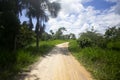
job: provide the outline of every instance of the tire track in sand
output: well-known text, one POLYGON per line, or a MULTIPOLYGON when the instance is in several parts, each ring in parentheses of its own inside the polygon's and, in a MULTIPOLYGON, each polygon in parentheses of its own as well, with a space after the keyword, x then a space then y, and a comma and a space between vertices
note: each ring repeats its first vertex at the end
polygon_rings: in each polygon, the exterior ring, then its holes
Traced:
POLYGON ((30 72, 28 72, 27 76, 23 79, 26 80, 93 80, 89 72, 87 71, 86 70, 76 59, 72 56, 68 50, 68 45, 69 43, 67 42, 65 43, 63 43, 58 45, 54 48, 53 49, 52 51, 47 54, 49 55, 47 55, 41 60, 36 64, 30 72))

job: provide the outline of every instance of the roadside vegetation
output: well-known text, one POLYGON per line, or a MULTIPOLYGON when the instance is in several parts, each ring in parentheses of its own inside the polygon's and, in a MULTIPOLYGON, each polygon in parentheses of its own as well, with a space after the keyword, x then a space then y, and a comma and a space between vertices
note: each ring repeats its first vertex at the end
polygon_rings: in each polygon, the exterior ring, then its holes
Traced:
POLYGON ((64 41, 72 39, 70 42, 70 46, 69 48, 73 55, 87 67, 89 71, 91 71, 96 79, 101 80, 120 80, 120 51, 120 28, 118 27, 114 27, 110 28, 106 31, 104 35, 97 33, 92 29, 92 30, 85 33, 80 34, 80 35, 79 39, 75 40, 76 39, 75 34, 71 33, 69 34, 63 35, 63 31, 67 30, 63 27, 59 28, 56 32, 50 30, 50 34, 46 32, 45 31, 46 23, 49 19, 50 15, 52 18, 56 18, 61 8, 60 4, 57 2, 46 0, 0 0, 0 80, 14 80, 12 78, 24 69, 34 62, 40 57, 46 55, 46 53, 52 49, 56 44, 64 42, 64 41), (28 21, 24 21, 20 22, 20 18, 23 13, 28 19, 28 21), (46 9, 49 14, 49 17, 46 13, 46 9), (36 24, 34 24, 34 20, 36 20, 36 24), (26 11, 25 13, 22 11, 26 11))
POLYGON ((19 28, 19 32, 15 38, 15 43, 16 44, 12 44, 14 43, 14 39, 12 39, 10 38, 14 35, 12 33, 10 34, 4 32, 7 30, 8 30, 9 33, 9 29, 8 29, 4 29, 4 25, 3 27, 2 25, 3 29, 1 29, 0 40, 0 80, 14 80, 14 77, 21 72, 25 71, 29 65, 36 61, 41 57, 47 55, 46 53, 47 53, 56 45, 65 42, 69 39, 74 39, 76 38, 74 34, 72 33, 71 33, 67 35, 63 35, 63 31, 65 31, 65 28, 63 27, 59 28, 56 32, 50 31, 50 34, 46 32, 43 30, 39 35, 39 43, 38 47, 36 43, 37 43, 36 39, 37 35, 35 31, 30 29, 29 22, 28 24, 25 20, 23 23, 19 25, 20 29, 19 28))
POLYGON ((11 78, 15 77, 13 76, 19 73, 17 72, 20 72, 24 70, 24 68, 25 68, 31 64, 36 61, 41 57, 43 56, 48 52, 57 44, 65 42, 66 41, 60 40, 53 40, 49 41, 41 41, 39 47, 40 45, 39 49, 36 49, 36 48, 35 44, 33 44, 23 49, 21 49, 14 53, 13 51, 13 53, 11 52, 0 50, 0 80, 4 79, 5 80, 14 80, 11 78))
POLYGON ((69 49, 72 53, 86 68, 92 73, 94 78, 97 80, 120 80, 120 75, 119 77, 120 73, 120 28, 113 27, 108 29, 107 29, 104 35, 99 34, 94 31, 95 30, 88 31, 79 35, 81 36, 77 39, 79 40, 74 40, 70 41, 69 48, 69 49))
POLYGON ((45 33, 45 23, 49 20, 49 16, 45 13, 46 9, 47 9, 51 17, 56 18, 61 8, 60 4, 56 2, 51 2, 48 0, 8 0, 0 0, 0 80, 14 80, 10 78, 15 76, 13 75, 17 75, 17 73, 21 71, 21 69, 25 67, 34 62, 37 58, 39 56, 45 55, 45 53, 49 51, 55 44, 59 43, 59 40, 53 40, 44 42, 44 41, 40 38, 44 36, 41 34, 45 33), (25 20, 20 21, 20 17, 23 15, 29 19, 27 21, 25 20), (36 24, 34 24, 33 19, 36 20, 36 24), (25 13, 22 12, 25 11, 25 13))

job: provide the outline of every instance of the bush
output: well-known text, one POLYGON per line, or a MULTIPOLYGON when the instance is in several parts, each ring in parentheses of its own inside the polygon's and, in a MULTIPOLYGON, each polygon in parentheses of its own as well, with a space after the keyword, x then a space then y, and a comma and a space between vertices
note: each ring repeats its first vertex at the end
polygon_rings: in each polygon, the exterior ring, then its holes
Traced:
POLYGON ((106 46, 105 40, 106 41, 102 34, 91 31, 88 31, 84 33, 81 33, 80 38, 78 40, 80 46, 82 46, 82 48, 87 47, 93 46, 97 46, 103 48, 107 47, 106 46))
POLYGON ((69 48, 69 49, 72 53, 86 68, 92 73, 94 78, 96 79, 94 80, 120 80, 120 68, 119 70, 120 66, 120 51, 113 50, 103 49, 99 47, 87 47, 82 49, 78 48, 78 47, 75 41, 71 41, 69 45, 70 45, 69 48))
POLYGON ((34 60, 34 56, 29 52, 21 50, 21 51, 18 52, 17 59, 17 64, 19 64, 23 66, 27 65, 33 62, 34 60))
POLYGON ((82 48, 88 47, 92 45, 92 43, 91 39, 90 39, 86 37, 82 38, 79 38, 78 41, 79 46, 82 48))
POLYGON ((107 44, 107 48, 111 49, 120 50, 120 42, 118 41, 114 42, 110 42, 107 44))

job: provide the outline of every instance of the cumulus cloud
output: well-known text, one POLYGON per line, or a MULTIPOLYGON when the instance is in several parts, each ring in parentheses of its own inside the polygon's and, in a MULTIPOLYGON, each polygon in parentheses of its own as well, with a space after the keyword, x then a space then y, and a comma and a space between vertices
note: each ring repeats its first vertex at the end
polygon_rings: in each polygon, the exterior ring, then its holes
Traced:
MULTIPOLYGON (((82 3, 86 1, 86 2, 91 1, 93 0, 60 0, 61 6, 62 7, 60 12, 59 13, 58 17, 54 19, 52 18, 50 18, 49 22, 48 20, 47 26, 49 27, 48 31, 51 30, 53 30, 55 32, 58 28, 63 27, 64 27, 68 30, 67 31, 63 33, 67 34, 70 33, 75 33, 77 35, 80 33, 87 31, 85 30, 90 30, 92 27, 93 25, 95 29, 96 30, 101 33, 105 33, 104 32, 107 27, 118 25, 120 22, 120 15, 118 14, 120 10, 117 8, 119 8, 120 2, 116 2, 120 0, 115 0, 113 1, 117 3, 114 7, 113 5, 110 9, 107 9, 103 11, 99 10, 95 10, 93 6, 84 7, 82 3), (118 12, 115 11, 119 10, 118 12)), ((114 0, 105 0, 108 1, 112 1, 114 0)))
POLYGON ((120 0, 115 7, 115 12, 119 14, 120 16, 120 0))
POLYGON ((114 6, 113 6, 115 13, 119 14, 120 16, 120 0, 105 0, 108 2, 113 2, 117 4, 114 6))

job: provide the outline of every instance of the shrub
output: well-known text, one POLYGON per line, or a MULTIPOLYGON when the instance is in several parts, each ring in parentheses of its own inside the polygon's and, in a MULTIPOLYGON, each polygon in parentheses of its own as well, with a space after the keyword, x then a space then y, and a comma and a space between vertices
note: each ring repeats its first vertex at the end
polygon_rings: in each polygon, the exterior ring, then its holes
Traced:
POLYGON ((82 48, 88 47, 92 45, 92 43, 91 39, 90 39, 86 37, 82 38, 79 38, 78 41, 79 46, 82 48))
POLYGON ((93 47, 95 46, 89 47, 87 47, 82 49, 78 48, 77 44, 78 45, 77 43, 76 45, 76 41, 71 41, 73 42, 70 42, 69 46, 69 50, 73 53, 71 54, 74 55, 87 69, 89 71, 93 74, 93 78, 95 78, 95 80, 120 80, 120 68, 119 70, 120 66, 120 51, 105 49, 98 47, 93 47))
POLYGON ((107 44, 107 48, 111 49, 120 50, 120 42, 118 41, 114 42, 110 42, 107 44))
POLYGON ((92 46, 97 46, 103 48, 107 47, 106 46, 105 41, 106 41, 102 34, 96 32, 88 31, 84 33, 81 33, 80 35, 80 39, 79 37, 78 41, 83 48, 85 43, 85 47, 92 46))

